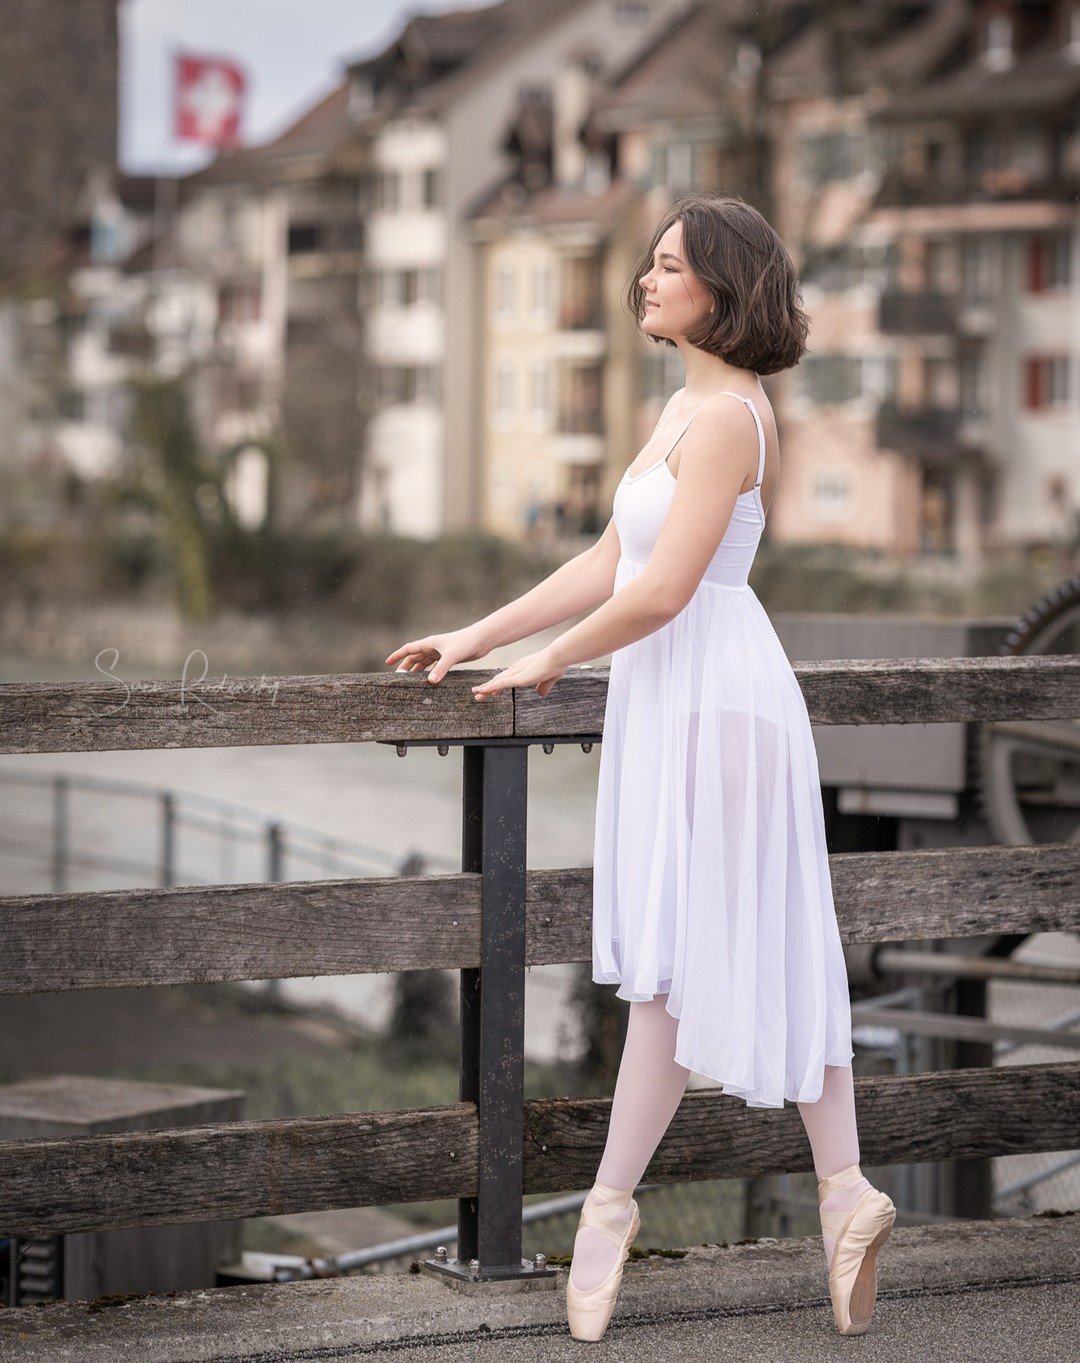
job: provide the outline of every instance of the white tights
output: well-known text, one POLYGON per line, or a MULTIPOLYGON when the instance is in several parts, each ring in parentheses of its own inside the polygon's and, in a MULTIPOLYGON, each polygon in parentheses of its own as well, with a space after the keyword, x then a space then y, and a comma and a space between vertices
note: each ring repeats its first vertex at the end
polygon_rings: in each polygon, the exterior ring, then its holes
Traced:
MULTIPOLYGON (((631 1002, 625 1043, 615 1087, 606 1144, 590 1197, 623 1206, 628 1224, 630 1199, 682 1099, 691 1071, 673 1060, 678 1020, 666 1012, 667 994, 646 1001, 631 1002)), ((859 1161, 851 1067, 826 1066, 822 1096, 817 1102, 797 1104, 812 1147, 815 1170, 820 1179, 859 1161)), ((602 1282, 617 1262, 615 1245, 587 1225, 578 1230, 572 1256, 572 1277, 576 1287, 586 1290, 602 1282)), ((870 1184, 865 1179, 831 1194, 821 1206, 824 1211, 849 1209, 870 1184)), ((824 1246, 827 1261, 831 1258, 833 1243, 826 1236, 824 1246)))

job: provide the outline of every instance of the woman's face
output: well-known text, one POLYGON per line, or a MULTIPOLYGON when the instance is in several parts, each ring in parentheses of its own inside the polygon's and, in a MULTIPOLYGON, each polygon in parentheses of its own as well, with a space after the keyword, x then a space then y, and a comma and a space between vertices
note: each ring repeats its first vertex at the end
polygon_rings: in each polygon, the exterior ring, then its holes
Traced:
POLYGON ((681 220, 676 220, 664 233, 657 244, 651 268, 638 280, 645 293, 646 305, 640 328, 647 333, 675 339, 691 330, 713 310, 715 305, 711 292, 693 273, 685 258, 682 245, 683 227, 681 220))

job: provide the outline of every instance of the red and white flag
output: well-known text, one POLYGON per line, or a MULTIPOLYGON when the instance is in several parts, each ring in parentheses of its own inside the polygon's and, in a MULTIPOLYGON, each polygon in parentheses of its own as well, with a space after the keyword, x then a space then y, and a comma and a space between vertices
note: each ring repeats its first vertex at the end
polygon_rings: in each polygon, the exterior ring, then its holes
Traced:
POLYGON ((243 69, 235 63, 221 58, 179 54, 175 57, 174 80, 174 129, 176 137, 221 147, 236 146, 239 142, 242 108, 247 82, 243 69))

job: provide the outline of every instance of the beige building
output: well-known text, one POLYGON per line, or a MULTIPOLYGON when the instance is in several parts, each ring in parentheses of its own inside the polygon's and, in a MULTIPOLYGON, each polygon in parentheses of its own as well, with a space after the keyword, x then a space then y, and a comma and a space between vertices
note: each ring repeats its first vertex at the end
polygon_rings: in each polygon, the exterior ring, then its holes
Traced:
MULTIPOLYGON (((689 8, 685 0, 557 0, 541 5, 528 0, 506 0, 500 5, 436 16, 415 16, 385 52, 349 68, 356 104, 369 110, 361 134, 369 139, 376 180, 375 202, 366 222, 366 263, 372 277, 367 359, 380 373, 380 399, 371 424, 359 501, 360 524, 426 538, 481 526, 485 507, 483 405, 489 371, 484 352, 484 268, 472 231, 473 210, 503 178, 507 161, 505 142, 524 102, 558 83, 557 117, 560 121, 554 182, 583 186, 590 172, 587 151, 572 135, 587 114, 592 84, 657 43, 674 18, 689 8)), ((582 406, 586 388, 565 400, 582 406)), ((595 437, 599 432, 567 432, 563 435, 595 437)), ((586 230, 581 243, 587 251, 592 234, 586 230)))

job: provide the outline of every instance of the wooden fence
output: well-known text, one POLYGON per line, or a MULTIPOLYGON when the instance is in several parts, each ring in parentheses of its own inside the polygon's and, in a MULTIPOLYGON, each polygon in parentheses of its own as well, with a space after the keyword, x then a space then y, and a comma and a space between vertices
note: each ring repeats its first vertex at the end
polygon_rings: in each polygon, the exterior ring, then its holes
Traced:
MULTIPOLYGON (((240 1122, 119 1134, 0 1142, 0 1231, 25 1236, 239 1218, 447 1197, 459 1198, 458 1257, 445 1270, 485 1280, 552 1272, 521 1257, 521 1194, 588 1187, 603 1152, 610 1098, 523 1100, 524 975, 526 966, 591 960, 591 868, 526 870, 526 762, 530 744, 594 743, 601 739, 608 669, 572 668, 543 700, 530 687, 477 704, 469 686, 494 671, 452 670, 436 688, 421 674, 348 674, 210 683, 45 683, 0 685, 0 753, 19 753, 364 741, 463 748, 463 870, 454 874, 16 896, 0 900, 0 994, 444 968, 461 970, 461 1072, 458 1103, 397 1111, 240 1122)), ((845 943, 873 943, 1080 928, 1080 844, 1065 844, 830 855, 839 929, 845 943)), ((1080 1061, 856 1079, 862 1158, 869 1166, 1073 1149, 1080 1129, 1080 1061)), ((823 661, 794 666, 814 724, 858 724, 1075 719, 1080 712, 1080 655, 823 661)), ((714 1089, 689 1090, 645 1174, 653 1182, 740 1177, 813 1167, 797 1108, 752 1109, 714 1089)))

